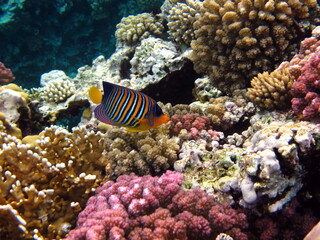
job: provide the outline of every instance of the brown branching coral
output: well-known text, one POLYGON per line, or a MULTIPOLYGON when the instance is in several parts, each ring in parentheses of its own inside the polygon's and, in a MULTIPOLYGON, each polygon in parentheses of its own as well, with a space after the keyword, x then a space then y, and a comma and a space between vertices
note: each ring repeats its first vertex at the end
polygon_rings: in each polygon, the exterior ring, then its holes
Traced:
POLYGON ((205 0, 200 10, 200 15, 194 24, 196 40, 192 41, 191 45, 192 49, 191 58, 194 63, 196 71, 200 73, 209 74, 214 85, 224 91, 229 93, 236 89, 245 87, 251 78, 264 71, 272 71, 283 61, 289 59, 296 50, 300 41, 311 29, 311 25, 318 7, 316 0, 298 0, 288 1, 272 0, 264 1, 242 0, 238 1, 224 0, 205 0), (308 24, 302 24, 303 21, 308 24))
POLYGON ((290 62, 286 61, 282 63, 281 64, 277 70, 281 70, 287 68, 289 71, 295 78, 297 80, 301 74, 302 67, 304 66, 318 49, 320 46, 320 28, 319 26, 312 30, 312 36, 303 40, 300 45, 300 49, 298 53, 290 60, 290 62))
POLYGON ((198 117, 199 116, 205 116, 209 119, 210 123, 213 127, 213 129, 218 131, 223 130, 228 130, 236 124, 243 124, 243 121, 245 121, 254 113, 255 109, 253 103, 249 102, 244 91, 239 90, 235 92, 233 97, 223 96, 224 97, 211 98, 207 103, 202 103, 198 101, 193 103, 189 105, 180 104, 173 106, 169 104, 160 107, 165 111, 163 112, 169 116, 178 115, 194 114, 198 117))
POLYGON ((196 19, 196 15, 200 10, 201 3, 197 0, 186 0, 186 3, 179 3, 175 4, 169 12, 168 20, 168 24, 169 31, 168 29, 169 38, 177 42, 182 43, 189 45, 194 38, 194 33, 193 24, 196 19))
POLYGON ((124 42, 130 45, 140 41, 150 36, 161 36, 164 28, 162 24, 151 14, 147 13, 144 13, 136 15, 129 15, 128 17, 122 18, 121 22, 116 26, 117 30, 115 34, 118 41, 124 42))
POLYGON ((169 138, 169 125, 167 124, 154 129, 137 133, 131 133, 119 128, 111 128, 107 130, 105 137, 108 162, 110 162, 112 171, 112 177, 116 177, 123 174, 128 174, 132 172, 141 175, 160 173, 170 168, 177 159, 177 153, 180 147, 177 143, 177 138, 169 138))
POLYGON ((92 191, 102 182, 107 181, 108 164, 106 160, 102 135, 89 132, 83 128, 75 128, 71 133, 62 128, 54 126, 46 129, 37 136, 24 138, 23 141, 9 134, 6 124, 0 120, 0 239, 51 239, 62 238, 75 223, 75 217, 83 208, 92 191), (8 222, 4 215, 8 216, 12 221, 8 222))
POLYGON ((270 73, 265 72, 253 78, 251 81, 252 88, 248 88, 248 96, 250 100, 262 108, 271 109, 281 109, 286 107, 290 105, 290 101, 291 97, 290 92, 291 87, 295 79, 293 75, 290 74, 288 68, 283 70, 276 70, 270 73))

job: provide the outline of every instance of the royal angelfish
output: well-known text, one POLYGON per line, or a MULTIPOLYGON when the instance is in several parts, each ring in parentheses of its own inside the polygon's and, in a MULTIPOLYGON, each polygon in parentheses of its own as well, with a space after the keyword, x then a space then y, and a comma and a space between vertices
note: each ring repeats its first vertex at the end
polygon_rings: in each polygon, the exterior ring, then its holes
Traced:
POLYGON ((126 127, 128 131, 137 132, 146 130, 157 127, 164 123, 167 123, 170 119, 168 116, 164 115, 162 110, 156 102, 156 101, 141 92, 107 82, 103 82, 103 96, 98 88, 94 86, 89 89, 89 96, 92 102, 99 105, 95 108, 94 113, 95 117, 100 121, 107 124, 126 127))

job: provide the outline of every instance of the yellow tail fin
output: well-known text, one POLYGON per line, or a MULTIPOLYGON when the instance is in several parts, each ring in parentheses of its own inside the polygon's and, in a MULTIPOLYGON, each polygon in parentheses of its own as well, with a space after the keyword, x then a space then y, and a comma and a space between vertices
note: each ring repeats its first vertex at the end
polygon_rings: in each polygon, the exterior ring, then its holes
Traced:
POLYGON ((101 92, 97 87, 93 86, 90 88, 88 93, 90 98, 93 103, 97 104, 101 103, 102 99, 102 94, 101 92))

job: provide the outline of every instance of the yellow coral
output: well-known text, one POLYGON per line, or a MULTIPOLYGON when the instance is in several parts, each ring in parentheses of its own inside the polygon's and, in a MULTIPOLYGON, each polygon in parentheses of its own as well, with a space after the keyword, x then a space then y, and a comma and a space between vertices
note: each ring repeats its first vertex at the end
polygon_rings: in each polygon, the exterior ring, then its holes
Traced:
POLYGON ((152 15, 148 13, 144 13, 136 15, 129 15, 128 17, 122 18, 121 22, 116 26, 117 28, 115 35, 116 35, 117 40, 124 42, 128 44, 132 44, 142 40, 150 36, 150 35, 155 36, 161 36, 164 28, 162 24, 152 15))
POLYGON ((251 84, 252 88, 248 88, 248 96, 250 100, 262 108, 272 109, 279 108, 283 108, 287 106, 290 102, 291 97, 289 92, 292 85, 295 79, 289 72, 287 68, 283 70, 276 70, 270 73, 265 72, 255 77, 251 80, 251 84))
POLYGON ((194 64, 195 70, 200 73, 208 74, 214 86, 226 92, 230 93, 234 90, 243 88, 247 86, 250 79, 260 72, 274 70, 281 62, 290 58, 297 49, 300 39, 301 32, 307 32, 311 30, 311 25, 314 21, 315 15, 319 8, 315 0, 295 0, 291 1, 271 0, 262 1, 252 0, 241 0, 237 1, 225 0, 205 0, 200 8, 200 12, 193 26, 195 30, 195 39, 191 43, 192 51, 190 57, 194 64), (295 24, 302 21, 308 22, 308 24, 295 24))

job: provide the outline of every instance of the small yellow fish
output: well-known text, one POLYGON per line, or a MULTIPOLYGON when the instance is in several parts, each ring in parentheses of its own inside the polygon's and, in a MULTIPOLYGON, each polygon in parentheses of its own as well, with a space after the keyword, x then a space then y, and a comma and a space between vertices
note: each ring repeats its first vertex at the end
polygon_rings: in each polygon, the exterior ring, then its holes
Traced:
POLYGON ((137 132, 146 130, 157 127, 164 123, 167 123, 170 119, 168 116, 164 115, 162 110, 156 102, 156 101, 141 92, 104 81, 103 84, 103 89, 104 93, 102 94, 98 88, 94 86, 89 89, 89 96, 92 102, 99 105, 95 108, 94 112, 95 116, 98 120, 107 124, 126 127, 127 130, 133 132, 137 132))

